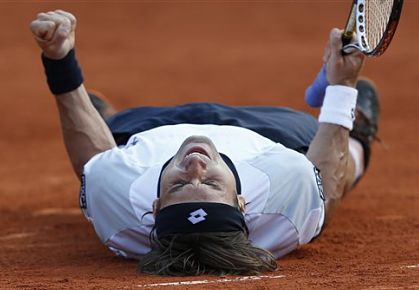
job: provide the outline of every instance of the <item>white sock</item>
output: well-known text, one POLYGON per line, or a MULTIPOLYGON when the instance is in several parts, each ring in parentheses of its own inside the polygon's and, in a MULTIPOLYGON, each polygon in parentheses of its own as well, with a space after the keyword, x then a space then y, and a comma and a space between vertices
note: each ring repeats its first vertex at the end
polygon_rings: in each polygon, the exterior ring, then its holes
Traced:
POLYGON ((363 175, 364 171, 364 151, 362 146, 360 142, 357 140, 353 138, 349 138, 349 152, 353 159, 355 164, 355 170, 354 174, 355 176, 355 180, 357 180, 363 175))

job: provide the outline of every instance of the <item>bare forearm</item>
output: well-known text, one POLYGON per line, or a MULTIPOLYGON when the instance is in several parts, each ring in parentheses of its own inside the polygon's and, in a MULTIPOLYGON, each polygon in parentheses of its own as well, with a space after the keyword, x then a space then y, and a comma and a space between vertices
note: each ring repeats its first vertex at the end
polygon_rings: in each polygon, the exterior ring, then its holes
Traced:
POLYGON ((61 10, 56 10, 45 13, 39 13, 30 26, 35 40, 42 50, 42 59, 51 92, 55 95, 60 117, 64 140, 69 157, 76 174, 80 179, 84 164, 85 165, 94 155, 117 146, 109 129, 92 104, 83 84, 83 77, 74 54, 76 19, 71 13, 61 10))
POLYGON ((320 123, 319 128, 311 144, 307 153, 307 158, 320 170, 322 177, 324 190, 326 198, 326 205, 327 213, 329 214, 334 211, 339 201, 343 195, 346 182, 348 178, 349 160, 348 144, 349 130, 341 126, 327 123, 320 123))
POLYGON ((83 85, 77 89, 67 93, 56 96, 56 101, 59 112, 64 140, 68 154, 74 170, 78 177, 80 177, 84 166, 90 158, 99 153, 115 147, 116 145, 112 135, 107 125, 93 106, 83 85))
POLYGON ((364 56, 359 52, 354 52, 350 54, 342 54, 342 30, 332 29, 330 35, 323 58, 326 65, 327 73, 327 79, 330 85, 326 90, 319 118, 319 128, 308 150, 307 157, 320 169, 323 181, 323 186, 326 199, 326 218, 329 219, 348 186, 353 180, 353 160, 349 156, 349 132, 352 128, 353 124, 357 93, 355 89, 357 79, 363 64, 364 56))

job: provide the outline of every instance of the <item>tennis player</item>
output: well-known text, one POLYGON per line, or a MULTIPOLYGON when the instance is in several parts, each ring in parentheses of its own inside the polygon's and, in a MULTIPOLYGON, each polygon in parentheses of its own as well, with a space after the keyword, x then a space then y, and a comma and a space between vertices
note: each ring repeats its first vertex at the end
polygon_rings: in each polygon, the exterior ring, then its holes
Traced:
POLYGON ((345 193, 362 177, 369 160, 371 143, 377 131, 378 111, 377 95, 370 82, 357 80, 364 60, 360 52, 342 56, 341 31, 333 28, 324 54, 329 84, 318 120, 304 113, 281 107, 232 107, 211 103, 195 103, 171 107, 141 107, 112 114, 112 108, 96 96, 87 92, 83 84, 83 77, 75 55, 75 38, 76 18, 68 12, 59 10, 38 14, 30 26, 35 39, 42 50, 42 59, 49 87, 57 102, 65 144, 75 172, 81 181, 80 206, 101 240, 111 251, 121 256, 140 260, 139 268, 142 272, 165 275, 235 274, 253 274, 277 269, 276 259, 311 241, 319 235, 345 193))

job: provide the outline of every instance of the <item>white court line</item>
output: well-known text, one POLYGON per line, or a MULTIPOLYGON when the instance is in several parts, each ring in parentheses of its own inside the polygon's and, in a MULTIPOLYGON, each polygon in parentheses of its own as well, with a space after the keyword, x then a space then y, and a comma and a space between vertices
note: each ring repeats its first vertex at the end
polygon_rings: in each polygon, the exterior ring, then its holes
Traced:
POLYGON ((383 287, 377 286, 379 287, 368 288, 366 289, 377 290, 389 290, 406 289, 418 289, 419 287, 419 285, 414 285, 410 286, 394 287, 381 286, 383 287))
POLYGON ((24 232, 20 233, 15 233, 2 236, 0 236, 0 241, 13 240, 17 239, 21 239, 29 237, 35 235, 35 233, 29 232, 24 232))
POLYGON ((404 266, 407 268, 419 268, 419 264, 417 264, 415 265, 404 266))
POLYGON ((80 208, 45 208, 40 210, 39 210, 32 213, 35 217, 41 216, 60 215, 80 215, 81 213, 80 208))
POLYGON ((277 279, 286 277, 283 275, 278 275, 280 276, 249 276, 239 277, 230 279, 224 278, 226 279, 208 280, 183 281, 175 282, 160 283, 141 285, 137 285, 137 287, 141 288, 148 287, 169 286, 195 285, 207 284, 224 283, 231 282, 235 282, 252 281, 264 279, 264 278, 269 279, 277 279))

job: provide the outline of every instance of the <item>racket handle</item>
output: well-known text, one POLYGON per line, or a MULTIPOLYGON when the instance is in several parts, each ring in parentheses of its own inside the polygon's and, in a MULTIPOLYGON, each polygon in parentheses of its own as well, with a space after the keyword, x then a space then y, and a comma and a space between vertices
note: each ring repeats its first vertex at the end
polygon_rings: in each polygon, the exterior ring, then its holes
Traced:
POLYGON ((305 101, 309 106, 314 107, 321 107, 323 103, 326 88, 329 84, 327 78, 326 65, 324 64, 311 85, 306 89, 305 94, 305 101))

